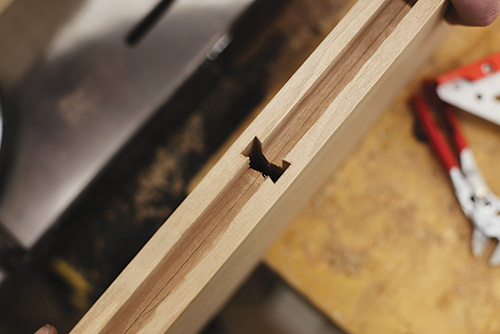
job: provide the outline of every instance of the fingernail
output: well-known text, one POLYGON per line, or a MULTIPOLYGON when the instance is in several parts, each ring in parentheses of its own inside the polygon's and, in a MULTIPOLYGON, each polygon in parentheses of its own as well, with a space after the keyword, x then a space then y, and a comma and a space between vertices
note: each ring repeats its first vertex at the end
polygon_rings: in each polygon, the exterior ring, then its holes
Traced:
POLYGON ((50 334, 50 333, 52 326, 48 324, 45 325, 36 331, 34 334, 50 334))

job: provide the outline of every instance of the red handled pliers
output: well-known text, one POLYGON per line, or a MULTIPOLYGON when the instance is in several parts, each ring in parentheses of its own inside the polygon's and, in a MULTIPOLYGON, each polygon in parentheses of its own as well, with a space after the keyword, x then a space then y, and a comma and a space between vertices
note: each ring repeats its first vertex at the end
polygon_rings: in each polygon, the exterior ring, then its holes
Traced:
MULTIPOLYGON (((436 154, 449 174, 454 187, 456 196, 465 215, 469 218, 473 225, 473 233, 471 241, 472 254, 476 257, 482 255, 489 238, 500 240, 500 201, 491 191, 486 183, 477 166, 472 152, 468 147, 465 137, 461 129, 457 118, 451 106, 439 100, 435 91, 436 84, 432 81, 425 81, 423 93, 427 100, 421 95, 414 95, 411 100, 412 108, 417 118, 421 123, 436 154), (440 118, 448 136, 456 148, 451 147, 431 114, 431 109, 427 103, 431 104, 440 118)), ((490 256, 489 264, 495 266, 500 264, 500 242, 490 256)))

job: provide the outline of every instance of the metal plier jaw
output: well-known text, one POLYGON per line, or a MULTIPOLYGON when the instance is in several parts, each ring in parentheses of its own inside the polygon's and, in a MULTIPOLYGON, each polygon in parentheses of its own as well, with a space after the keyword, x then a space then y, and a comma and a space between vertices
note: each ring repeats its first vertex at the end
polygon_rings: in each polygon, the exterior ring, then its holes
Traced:
MULTIPOLYGON (((461 167, 466 180, 471 187, 472 193, 472 197, 474 201, 474 209, 470 217, 475 227, 471 241, 472 253, 477 257, 483 253, 489 237, 500 241, 500 200, 491 191, 485 181, 476 164, 474 156, 472 152, 469 148, 465 148, 460 153, 460 157, 461 167)), ((500 243, 494 251, 489 260, 490 265, 495 266, 500 264, 500 243)))
MULTIPOLYGON (((471 240, 471 251, 476 258, 482 255, 489 239, 495 239, 500 241, 500 200, 491 192, 477 166, 472 152, 468 146, 457 119, 451 107, 440 101, 435 92, 435 84, 428 81, 424 84, 424 91, 440 114, 441 120, 445 123, 448 134, 454 144, 456 150, 452 149, 437 125, 426 102, 421 95, 415 95, 411 100, 414 113, 423 126, 429 138, 430 143, 443 165, 449 173, 458 200, 464 213, 469 219, 473 226, 473 232, 471 240), (459 164, 454 151, 458 151, 459 164)), ((500 242, 496 247, 489 260, 489 264, 493 266, 500 264, 500 242)))
POLYGON ((474 194, 473 188, 472 188, 462 171, 457 167, 452 167, 449 172, 450 177, 455 190, 456 197, 465 215, 471 222, 473 226, 473 231, 471 241, 471 249, 472 253, 476 258, 482 255, 489 238, 485 230, 479 227, 488 224, 486 220, 489 216, 485 211, 479 210, 476 205, 478 201, 474 194))
POLYGON ((457 167, 454 167, 449 170, 449 174, 454 188, 455 190, 455 194, 463 212, 469 218, 473 217, 474 207, 475 209, 474 203, 472 187, 470 186, 461 170, 457 167))

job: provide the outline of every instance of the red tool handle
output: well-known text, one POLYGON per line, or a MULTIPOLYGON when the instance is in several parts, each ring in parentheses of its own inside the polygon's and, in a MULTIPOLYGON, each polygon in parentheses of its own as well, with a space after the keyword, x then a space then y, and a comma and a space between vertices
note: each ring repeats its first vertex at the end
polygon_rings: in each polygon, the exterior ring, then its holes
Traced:
POLYGON ((477 80, 500 70, 500 52, 489 56, 470 64, 451 71, 441 75, 436 79, 439 85, 453 81, 463 79, 471 81, 477 80))
POLYGON ((457 117, 453 109, 450 105, 444 103, 444 112, 450 126, 451 135, 459 153, 466 149, 468 145, 460 125, 457 117))
POLYGON ((433 80, 428 79, 423 82, 422 89, 423 93, 428 99, 431 104, 437 112, 441 117, 442 123, 446 128, 453 141, 458 152, 459 153, 468 146, 468 145, 459 122, 454 110, 454 108, 440 99, 436 92, 437 86, 437 82, 433 80))
POLYGON ((439 130, 426 103, 420 95, 416 95, 412 97, 411 102, 412 108, 416 116, 422 123, 428 136, 433 148, 447 171, 454 167, 458 167, 457 161, 454 155, 442 133, 439 130))

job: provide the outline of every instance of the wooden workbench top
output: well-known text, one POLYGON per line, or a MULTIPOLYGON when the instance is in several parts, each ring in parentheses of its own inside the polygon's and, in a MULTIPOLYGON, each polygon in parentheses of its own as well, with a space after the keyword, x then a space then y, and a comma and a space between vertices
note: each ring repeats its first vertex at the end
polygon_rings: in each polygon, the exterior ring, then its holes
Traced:
MULTIPOLYGON (((487 266, 487 259, 494 245, 490 247, 484 257, 477 259, 472 257, 470 250, 471 225, 462 213, 447 175, 427 145, 417 140, 413 131, 413 120, 406 102, 410 94, 414 92, 423 77, 433 76, 500 50, 500 21, 488 28, 472 28, 456 27, 415 79, 401 94, 397 100, 369 132, 364 141, 339 170, 332 176, 268 253, 266 263, 329 317, 350 333, 500 333, 500 269, 487 266)), ((460 114, 462 124, 483 174, 494 192, 500 194, 499 162, 500 128, 468 115, 460 114)))

